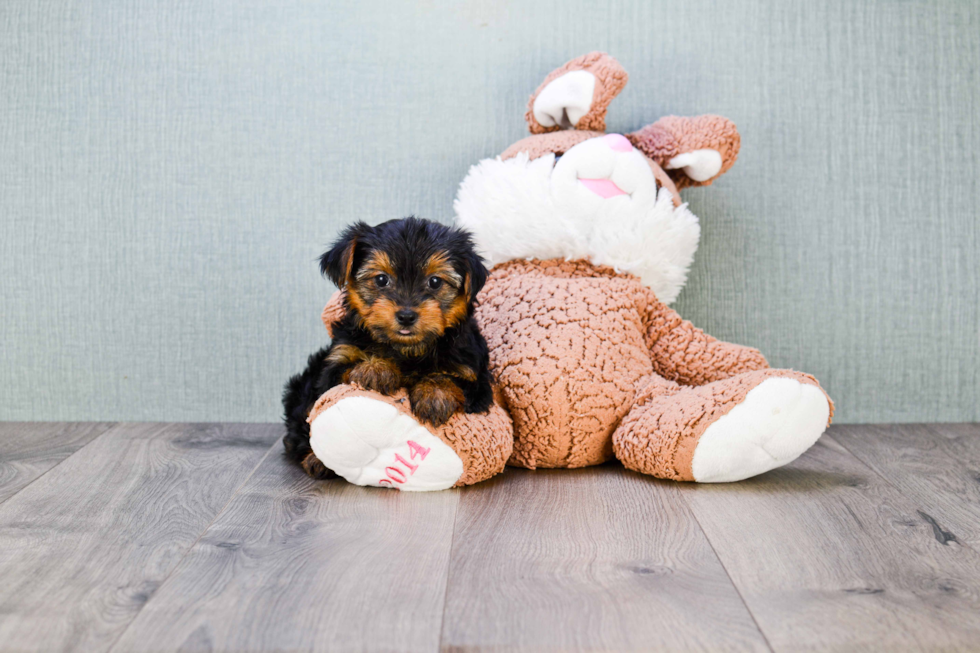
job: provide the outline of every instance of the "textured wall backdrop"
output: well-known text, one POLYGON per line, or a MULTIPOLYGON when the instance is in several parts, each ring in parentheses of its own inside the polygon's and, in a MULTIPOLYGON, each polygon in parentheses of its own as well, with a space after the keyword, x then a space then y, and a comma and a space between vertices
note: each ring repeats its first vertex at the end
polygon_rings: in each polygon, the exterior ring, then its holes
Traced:
POLYGON ((573 56, 598 48, 619 57, 632 79, 610 110, 609 130, 631 130, 666 114, 723 113, 737 122, 744 138, 741 159, 715 186, 686 193, 703 226, 703 241, 688 285, 675 307, 717 337, 759 346, 774 364, 813 372, 837 401, 841 421, 979 420, 980 416, 980 196, 980 6, 974 2, 646 1, 430 2, 325 2, 321 0, 141 0, 137 2, 4 0, 0 13, 0 419, 276 420, 281 383, 325 337, 317 316, 332 288, 317 276, 315 258, 341 225, 359 217, 374 222, 411 213, 448 222, 456 186, 471 164, 522 137, 524 101, 547 72, 573 56))

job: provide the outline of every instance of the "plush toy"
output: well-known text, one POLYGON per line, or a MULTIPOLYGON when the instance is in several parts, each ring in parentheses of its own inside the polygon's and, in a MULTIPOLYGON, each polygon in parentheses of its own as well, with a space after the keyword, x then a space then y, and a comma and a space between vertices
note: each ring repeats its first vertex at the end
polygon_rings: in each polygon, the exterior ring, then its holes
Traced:
MULTIPOLYGON (((491 367, 497 382, 496 403, 487 414, 458 414, 439 430, 414 419, 404 395, 389 397, 347 385, 327 391, 310 414, 312 450, 325 464, 352 483, 415 490, 439 489, 479 482, 503 470, 505 463, 529 468, 584 467, 617 458, 628 468, 660 478, 704 482, 736 481, 792 462, 822 434, 832 415, 833 404, 812 375, 770 368, 758 350, 717 341, 667 307, 681 290, 700 237, 698 220, 679 199, 678 188, 710 184, 733 165, 741 143, 735 125, 720 116, 667 117, 628 135, 604 134, 606 108, 627 82, 626 71, 609 55, 591 52, 552 72, 530 98, 526 116, 532 135, 474 166, 460 186, 455 204, 458 225, 469 229, 487 262, 493 266, 475 313, 491 351, 491 367)), ((326 307, 323 318, 328 330, 340 311, 337 296, 326 307)))

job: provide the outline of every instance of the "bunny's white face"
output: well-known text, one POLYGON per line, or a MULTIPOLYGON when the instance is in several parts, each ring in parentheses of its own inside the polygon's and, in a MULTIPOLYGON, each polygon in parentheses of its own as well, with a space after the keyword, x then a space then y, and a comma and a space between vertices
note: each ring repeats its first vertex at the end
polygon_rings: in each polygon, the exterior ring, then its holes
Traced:
POLYGON ((454 204, 458 224, 472 232, 479 250, 490 265, 521 258, 584 259, 639 276, 664 302, 671 303, 682 289, 700 237, 699 221, 684 205, 675 209, 670 191, 658 188, 648 159, 619 134, 609 134, 583 141, 558 157, 550 154, 531 160, 524 152, 508 160, 486 159, 473 166, 460 186, 454 204))
POLYGON ((635 150, 626 138, 617 133, 585 141, 573 147, 555 162, 550 181, 550 196, 555 207, 586 237, 597 229, 596 218, 602 216, 614 220, 616 224, 612 226, 629 228, 632 218, 639 218, 635 207, 646 207, 656 202, 657 185, 648 161, 639 151, 635 150))

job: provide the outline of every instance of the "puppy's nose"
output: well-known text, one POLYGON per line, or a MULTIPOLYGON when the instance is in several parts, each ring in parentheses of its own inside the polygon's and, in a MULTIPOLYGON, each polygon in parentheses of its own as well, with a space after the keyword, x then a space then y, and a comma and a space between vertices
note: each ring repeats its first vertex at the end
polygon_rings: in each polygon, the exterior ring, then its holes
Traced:
POLYGON ((395 314, 396 319, 401 326, 412 326, 418 319, 418 313, 409 309, 400 309, 395 314))

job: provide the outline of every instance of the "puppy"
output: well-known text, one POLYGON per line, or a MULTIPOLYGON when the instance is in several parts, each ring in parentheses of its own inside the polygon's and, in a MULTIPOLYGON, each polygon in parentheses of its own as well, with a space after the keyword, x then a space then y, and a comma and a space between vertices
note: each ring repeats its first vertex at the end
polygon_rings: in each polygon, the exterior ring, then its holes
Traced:
POLYGON ((315 479, 329 478, 336 475, 319 461, 310 449, 308 415, 317 399, 330 388, 343 383, 354 383, 388 396, 405 387, 416 418, 439 427, 457 412, 486 412, 493 401, 488 349, 473 317, 474 301, 489 275, 467 232, 410 216, 372 227, 360 221, 347 229, 320 260, 320 271, 345 291, 344 316, 332 326, 333 343, 309 356, 306 370, 287 381, 283 397, 287 433, 283 440, 287 455, 298 463, 315 479))

